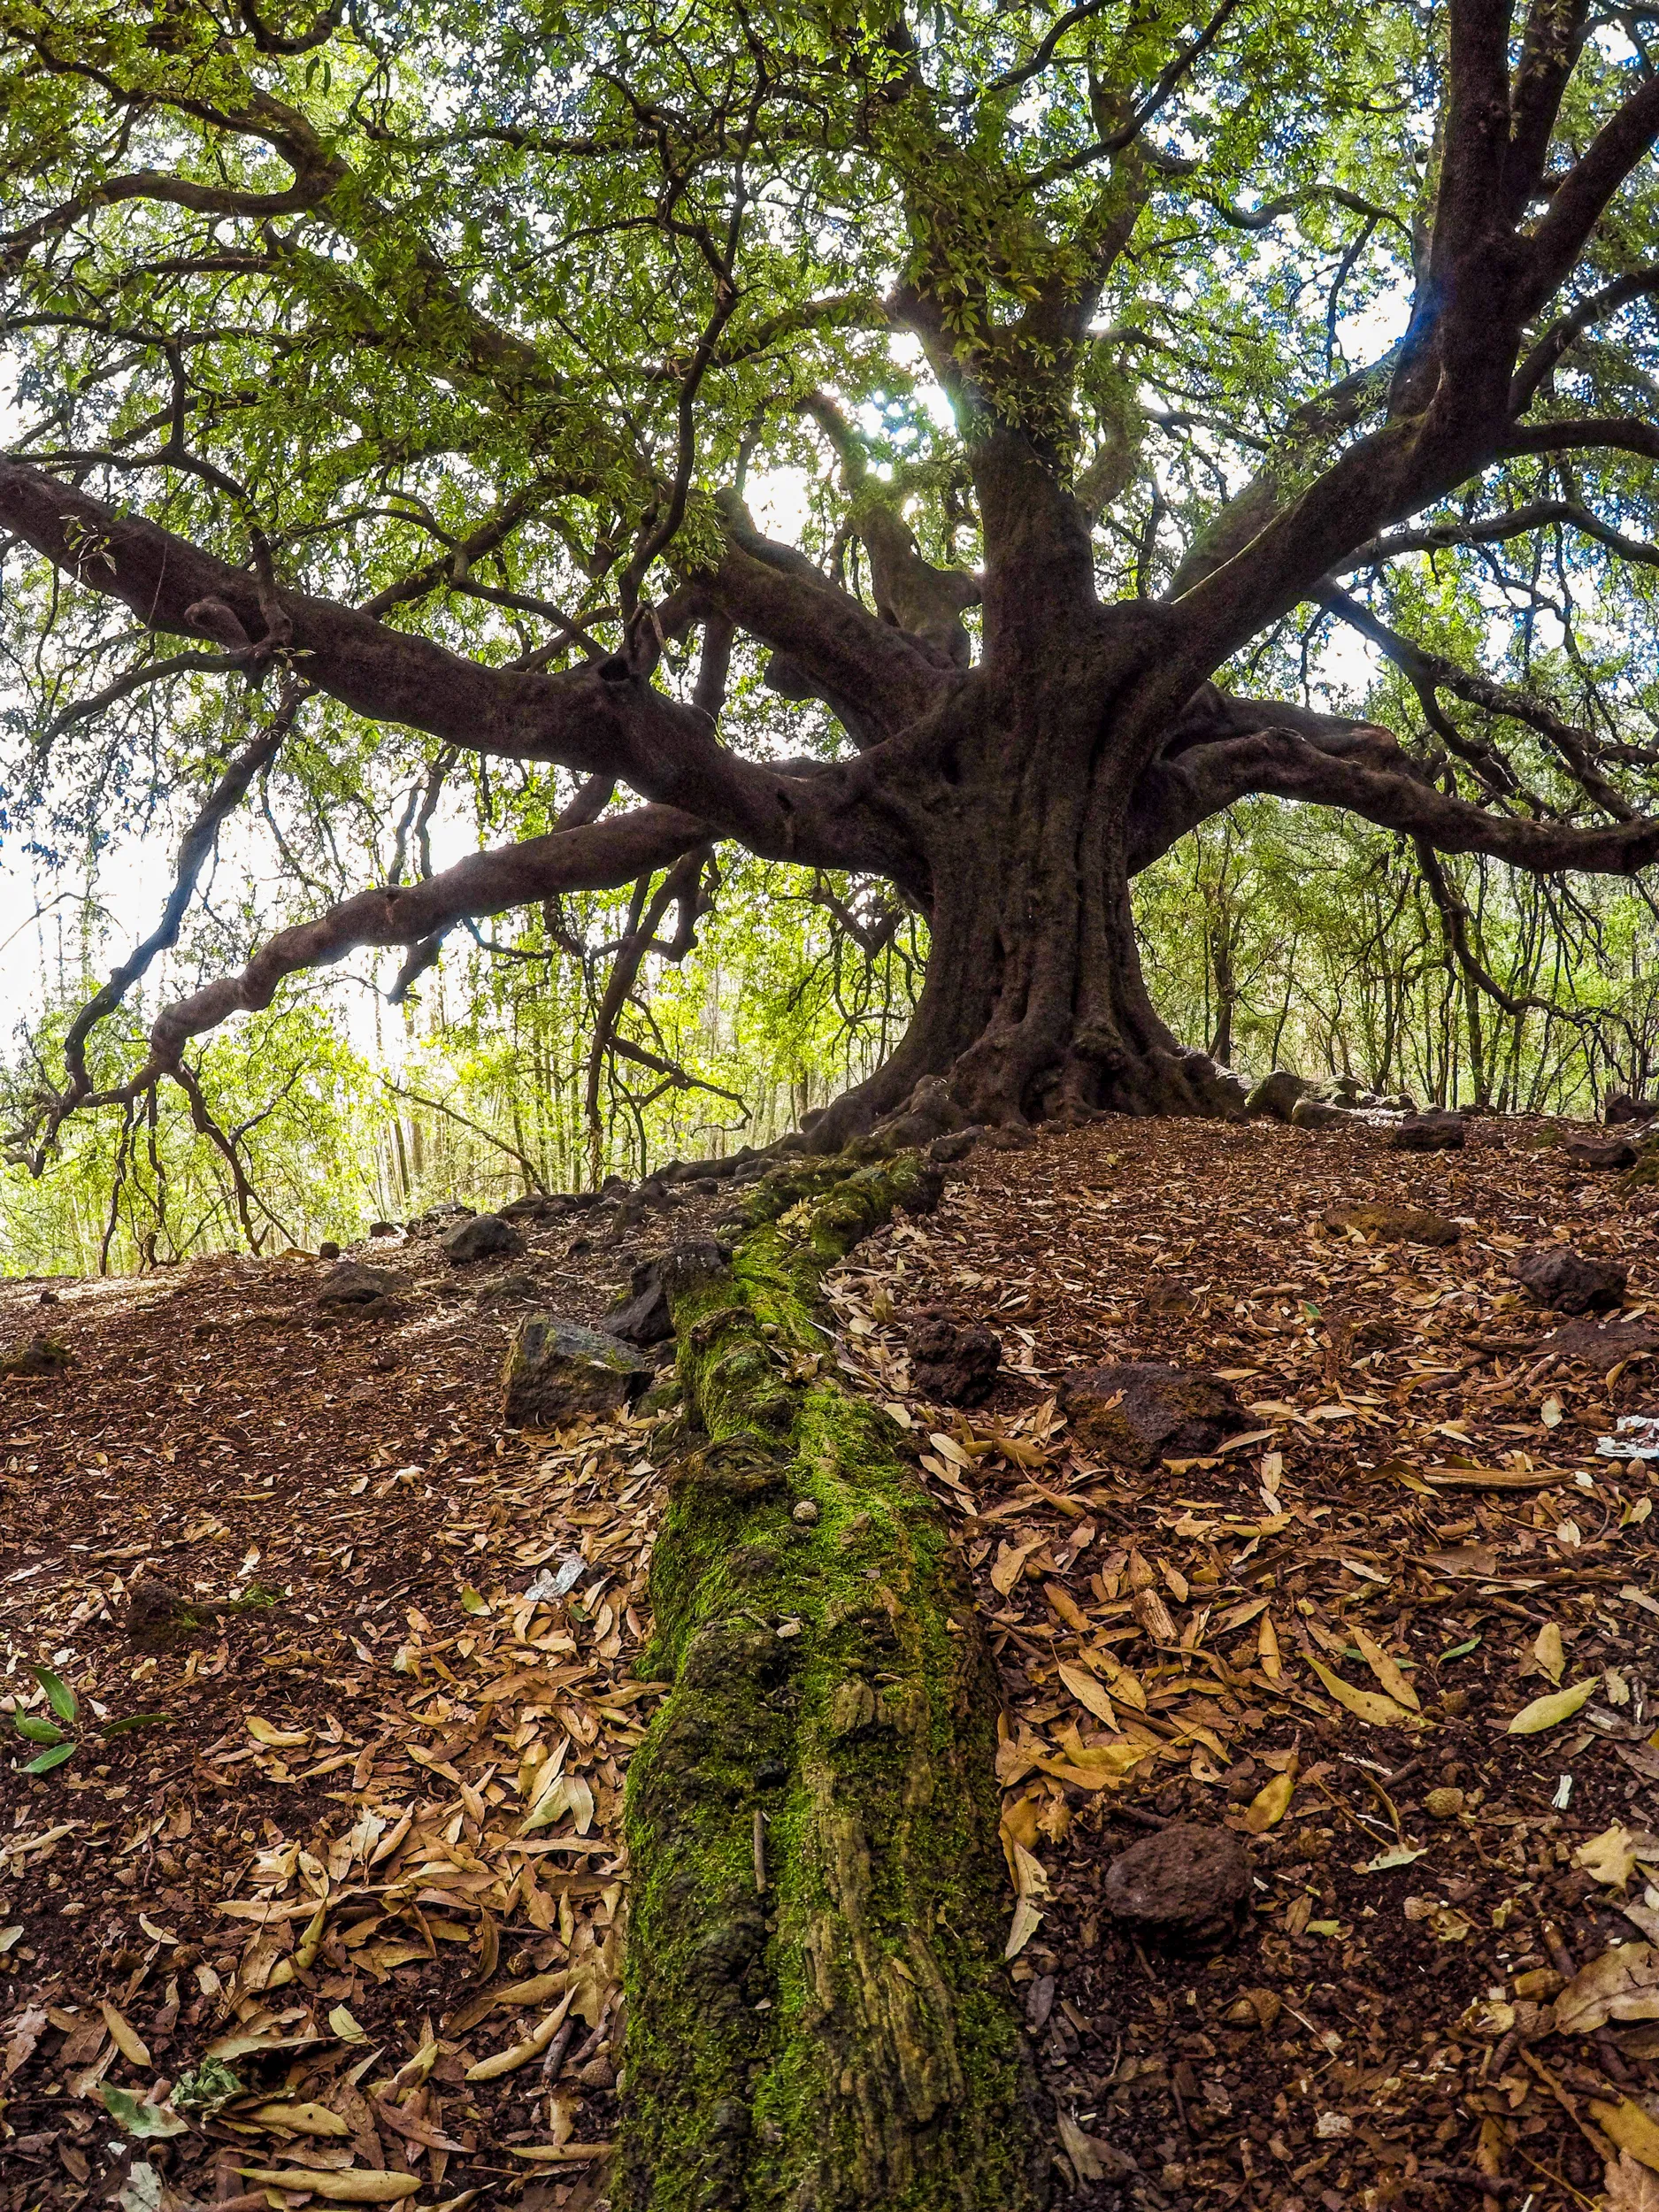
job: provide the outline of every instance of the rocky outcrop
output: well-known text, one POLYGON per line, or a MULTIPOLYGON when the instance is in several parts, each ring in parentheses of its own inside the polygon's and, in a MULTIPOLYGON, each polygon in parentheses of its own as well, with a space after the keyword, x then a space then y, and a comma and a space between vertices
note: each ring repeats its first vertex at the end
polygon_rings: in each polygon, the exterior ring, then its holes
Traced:
POLYGON ((655 1370, 637 1351, 611 1336, 540 1311, 526 1317, 515 1333, 503 1371, 503 1419, 507 1428, 557 1429, 582 1418, 613 1414, 631 1404, 650 1381, 655 1370))

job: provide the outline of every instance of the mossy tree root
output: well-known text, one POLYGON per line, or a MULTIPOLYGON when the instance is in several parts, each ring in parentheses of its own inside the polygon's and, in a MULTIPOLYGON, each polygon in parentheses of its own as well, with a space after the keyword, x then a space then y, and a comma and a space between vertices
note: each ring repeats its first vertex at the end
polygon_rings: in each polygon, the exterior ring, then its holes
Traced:
POLYGON ((948 1528, 907 1462, 899 1426, 833 1379, 811 1309, 822 1272, 900 1203, 922 1210, 937 1191, 912 1156, 856 1172, 823 1161, 774 1172, 751 1193, 733 1263, 683 1268, 671 1288, 688 1428, 652 1564, 657 1667, 674 1686, 630 1768, 626 1822, 635 1881, 626 1955, 628 2019, 623 2143, 615 2201, 634 2212, 1022 2212, 1043 2195, 1025 2056, 1002 1954, 1009 1909, 996 1829, 994 1675, 948 1528))

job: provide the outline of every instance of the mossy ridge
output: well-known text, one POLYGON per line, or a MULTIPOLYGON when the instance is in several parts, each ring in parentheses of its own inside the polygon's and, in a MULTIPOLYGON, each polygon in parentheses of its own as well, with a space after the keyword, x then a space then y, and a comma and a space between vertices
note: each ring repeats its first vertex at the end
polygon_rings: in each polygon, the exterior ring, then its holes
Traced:
POLYGON ((900 1203, 923 1210, 938 1194, 934 1173, 911 1155, 874 1169, 816 1161, 767 1176, 747 1198, 747 1228, 730 1269, 683 1282, 672 1295, 685 1401, 703 1426, 675 1468, 652 1568, 657 1665, 675 1685, 630 1767, 627 1830, 636 1882, 627 1953, 627 2094, 618 2202, 634 2212, 1017 2212, 1038 2201, 1019 2036, 1000 1954, 1006 1914, 994 1773, 995 1687, 978 1622, 942 1517, 906 1463, 902 1431, 818 1368, 826 1340, 810 1312, 823 1272, 900 1203), (764 1811, 765 1893, 757 1893, 753 1821, 764 1811), (792 1518, 803 1498, 818 1509, 810 1526, 792 1518))

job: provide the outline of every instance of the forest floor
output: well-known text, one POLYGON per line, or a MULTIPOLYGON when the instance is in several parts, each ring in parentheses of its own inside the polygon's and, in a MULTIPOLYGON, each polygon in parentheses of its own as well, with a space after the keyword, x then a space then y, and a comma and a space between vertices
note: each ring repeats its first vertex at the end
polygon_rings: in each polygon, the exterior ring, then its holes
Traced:
MULTIPOLYGON (((912 1430, 924 1476, 958 1528, 1001 1665, 1012 1963, 1055 2139, 1057 2200, 1107 2211, 1502 2204, 1525 2212, 1659 2202, 1659 1628, 1647 1472, 1594 1454, 1617 1415, 1659 1409, 1650 1330, 1585 1363, 1542 1348, 1557 1324, 1506 1272, 1521 1246, 1559 1240, 1630 1263, 1626 1320, 1659 1299, 1651 1197, 1571 1164, 1537 1123, 1473 1121, 1465 1151, 1404 1156, 1357 1132, 1114 1120, 967 1160, 935 1215, 879 1232, 831 1279, 842 1369, 912 1430), (1119 1359, 1169 1359, 1229 1379, 1246 1425, 1217 1451, 1133 1471, 1081 1450, 1055 1402, 1070 1371, 1119 1359), (1251 1854, 1254 1905, 1206 1947, 1171 1952, 1127 1933, 1102 1896, 1112 1859, 1172 1820, 1230 1827, 1251 1854), (997 1332, 1004 1363, 990 1402, 964 1413, 922 1402, 903 1346, 925 1307, 997 1332), (1326 1210, 1370 1201, 1432 1210, 1458 1233, 1437 1247, 1328 1228, 1326 1210)), ((609 1210, 527 1231, 525 1256, 455 1268, 429 1237, 368 1252, 403 1279, 390 1314, 324 1323, 316 1258, 220 1259, 118 1282, 0 1285, 0 1348, 50 1328, 74 1361, 64 1374, 0 1383, 0 1694, 41 1737, 52 1717, 36 1665, 73 1691, 73 1757, 30 1777, 23 1739, 0 1775, 0 2208, 266 2204, 318 2200, 599 2208, 617 2104, 623 1774, 657 1693, 635 1675, 659 1488, 646 1417, 549 1439, 502 1430, 496 1374, 526 1297, 596 1322, 638 1258, 717 1221, 726 1202, 708 1192, 630 1225, 609 1210), (143 1627, 159 1579, 195 1611, 195 1628, 143 1627)))

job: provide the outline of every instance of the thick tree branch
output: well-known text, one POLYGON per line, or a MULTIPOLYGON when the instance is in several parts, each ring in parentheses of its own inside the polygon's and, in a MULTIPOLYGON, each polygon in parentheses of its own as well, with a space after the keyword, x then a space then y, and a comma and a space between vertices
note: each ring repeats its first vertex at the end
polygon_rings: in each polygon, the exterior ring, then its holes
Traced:
MULTIPOLYGON (((766 856, 830 865, 880 865, 892 857, 864 804, 863 785, 844 769, 829 768, 807 781, 743 760, 718 744, 706 715, 666 698, 618 660, 557 675, 488 666, 380 623, 360 610, 287 589, 262 588, 261 580, 144 519, 124 516, 34 467, 0 460, 0 528, 19 535, 83 586, 119 600, 150 627, 176 634, 268 640, 273 615, 287 627, 280 651, 303 669, 307 681, 370 719, 398 721, 467 750, 516 759, 541 759, 624 780, 648 798, 695 811, 766 856)), ((740 553, 710 584, 710 595, 730 598, 733 618, 814 656, 893 728, 932 704, 944 679, 918 645, 876 621, 814 574, 810 591, 798 571, 740 553)))

